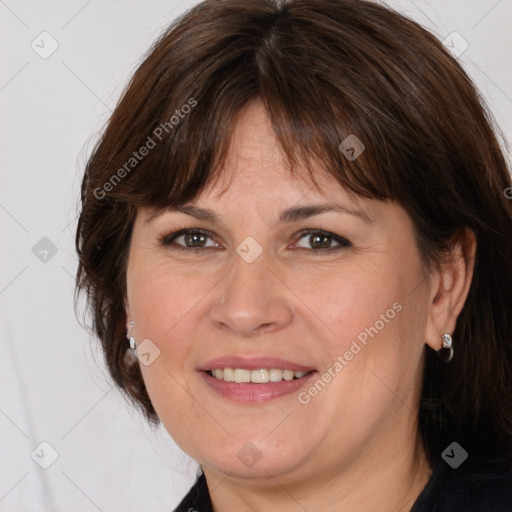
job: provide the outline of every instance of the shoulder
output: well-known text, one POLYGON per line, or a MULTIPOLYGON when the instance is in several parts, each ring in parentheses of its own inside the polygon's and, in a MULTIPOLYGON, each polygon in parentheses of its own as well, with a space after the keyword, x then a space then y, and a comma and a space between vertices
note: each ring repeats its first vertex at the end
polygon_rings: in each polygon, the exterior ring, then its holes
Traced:
POLYGON ((510 458, 500 458, 486 459, 469 457, 466 461, 456 468, 452 468, 443 460, 439 460, 435 466, 432 476, 410 512, 512 512, 512 462, 510 458))

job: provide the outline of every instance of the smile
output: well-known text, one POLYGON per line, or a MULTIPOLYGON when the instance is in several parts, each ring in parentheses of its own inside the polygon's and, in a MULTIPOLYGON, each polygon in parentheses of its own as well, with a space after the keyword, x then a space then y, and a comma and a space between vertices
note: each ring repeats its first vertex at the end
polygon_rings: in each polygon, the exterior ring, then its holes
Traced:
POLYGON ((261 369, 217 368, 217 369, 199 372, 210 389, 226 398, 238 402, 253 403, 264 402, 298 391, 317 371, 297 371, 272 368, 268 369, 261 369))
POLYGON ((268 369, 258 369, 254 370, 234 368, 226 368, 222 369, 209 370, 207 373, 214 378, 228 382, 243 383, 256 383, 258 384, 270 382, 279 382, 283 380, 288 381, 301 378, 310 372, 304 371, 298 371, 278 369, 274 368, 268 369))

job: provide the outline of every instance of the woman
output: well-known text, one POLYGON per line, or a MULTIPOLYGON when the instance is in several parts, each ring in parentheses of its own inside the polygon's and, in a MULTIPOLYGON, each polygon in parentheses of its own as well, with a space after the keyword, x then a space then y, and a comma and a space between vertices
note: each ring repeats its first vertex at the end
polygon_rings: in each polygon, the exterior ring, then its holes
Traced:
POLYGON ((507 164, 489 114, 468 76, 433 35, 385 6, 358 0, 291 0, 287 2, 223 0, 202 2, 173 24, 151 50, 125 91, 88 163, 82 185, 82 207, 76 239, 80 260, 76 289, 86 291, 95 329, 113 380, 155 423, 161 422, 180 447, 201 465, 197 482, 176 510, 440 511, 512 511, 512 381, 511 376, 512 204, 505 192, 511 185, 507 164))

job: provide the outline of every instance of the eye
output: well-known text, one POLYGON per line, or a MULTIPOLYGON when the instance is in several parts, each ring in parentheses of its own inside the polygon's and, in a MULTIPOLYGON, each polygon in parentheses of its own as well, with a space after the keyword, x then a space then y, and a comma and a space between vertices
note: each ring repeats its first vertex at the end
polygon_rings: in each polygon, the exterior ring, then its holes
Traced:
POLYGON ((308 237, 307 240, 309 244, 311 244, 313 252, 329 252, 343 249, 351 246, 352 244, 347 239, 326 231, 310 229, 302 232, 299 240, 308 237), (331 246, 333 239, 339 245, 334 247, 331 246))
POLYGON ((218 247, 218 245, 211 238, 211 233, 207 231, 198 229, 182 229, 178 231, 164 236, 160 240, 161 245, 168 247, 173 246, 172 249, 195 250, 201 250, 205 248, 218 247), (213 241, 213 245, 209 246, 206 245, 207 238, 213 241), (183 239, 183 243, 178 243, 176 242, 183 239))

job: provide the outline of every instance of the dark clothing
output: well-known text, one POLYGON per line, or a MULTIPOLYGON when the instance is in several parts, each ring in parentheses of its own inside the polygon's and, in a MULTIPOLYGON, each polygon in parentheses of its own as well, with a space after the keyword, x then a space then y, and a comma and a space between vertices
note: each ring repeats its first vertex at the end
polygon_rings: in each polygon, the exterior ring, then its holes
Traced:
MULTIPOLYGON (((444 460, 440 459, 436 464, 432 476, 409 512, 512 512, 512 460, 496 460, 490 461, 472 460, 471 456, 456 469, 452 469, 444 460)), ((212 512, 211 502, 209 496, 205 476, 201 474, 195 484, 174 512, 187 512, 191 509, 198 512, 212 512)))
POLYGON ((512 512, 512 468, 510 460, 490 461, 472 460, 471 456, 456 469, 452 469, 443 459, 439 461, 429 481, 415 503, 410 512, 512 512))

